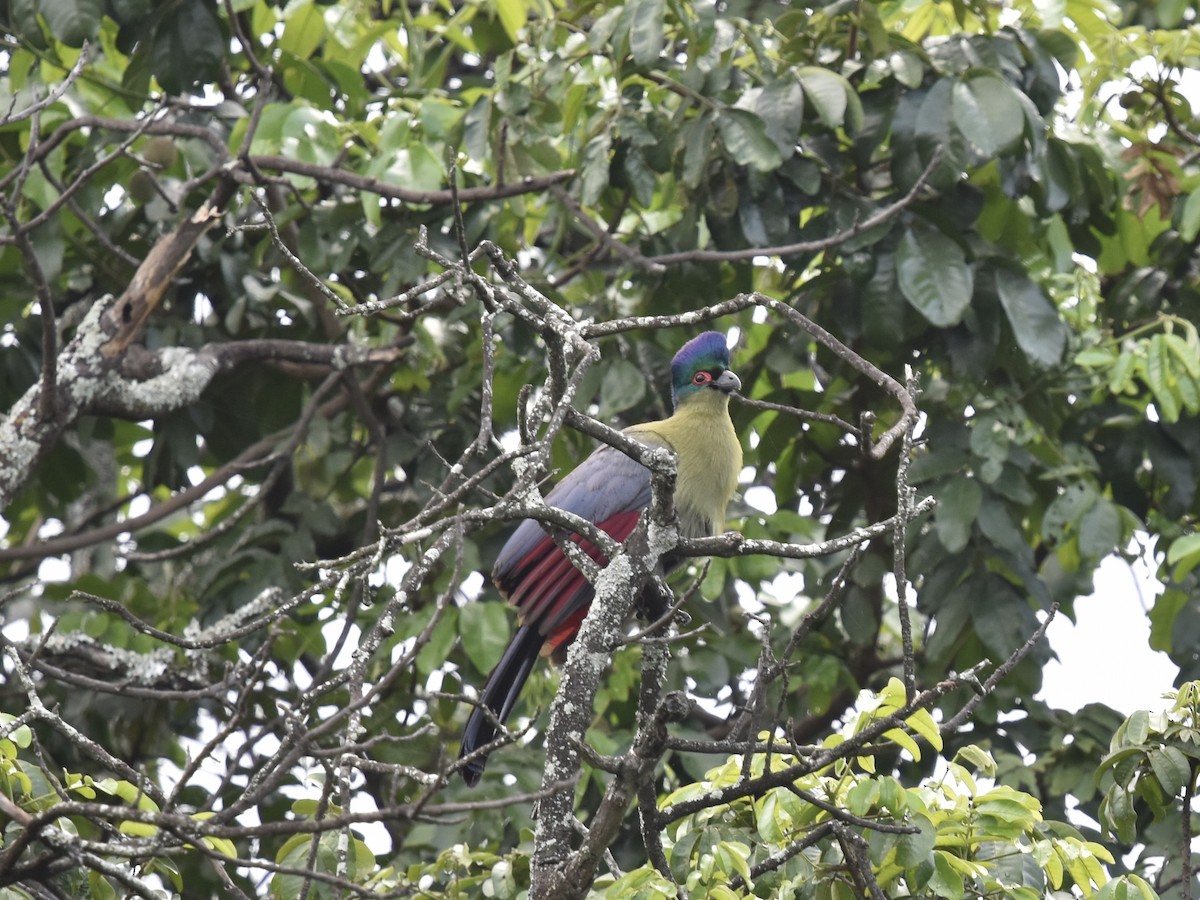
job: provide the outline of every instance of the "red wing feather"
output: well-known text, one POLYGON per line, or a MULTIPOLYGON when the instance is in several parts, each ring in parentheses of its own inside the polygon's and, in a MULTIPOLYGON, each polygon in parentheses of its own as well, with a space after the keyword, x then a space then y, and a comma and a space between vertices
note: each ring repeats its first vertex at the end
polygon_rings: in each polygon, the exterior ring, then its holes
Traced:
MULTIPOLYGON (((548 535, 515 567, 519 579, 505 592, 509 600, 519 610, 522 623, 536 628, 546 639, 545 652, 561 648, 574 638, 594 595, 594 588, 548 535)), ((634 529, 640 517, 640 509, 618 513, 597 524, 599 528, 619 542, 624 541, 634 529)), ((603 568, 609 560, 590 542, 575 534, 571 539, 603 568)))

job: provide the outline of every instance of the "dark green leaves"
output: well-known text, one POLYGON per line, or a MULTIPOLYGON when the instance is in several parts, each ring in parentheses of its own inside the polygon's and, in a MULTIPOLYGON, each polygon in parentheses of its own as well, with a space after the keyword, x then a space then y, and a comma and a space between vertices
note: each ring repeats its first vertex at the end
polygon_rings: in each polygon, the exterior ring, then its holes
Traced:
POLYGON ((494 595, 490 598, 485 596, 464 605, 459 611, 459 630, 466 655, 480 672, 488 672, 498 662, 509 639, 512 628, 512 618, 508 613, 506 605, 494 595))
POLYGON ((778 168, 783 159, 783 155, 775 141, 768 135, 764 121, 749 111, 737 107, 721 111, 716 121, 718 131, 731 158, 736 162, 763 171, 769 171, 778 168))
POLYGON ((909 302, 933 324, 942 327, 949 327, 958 323, 969 305, 974 285, 973 273, 959 244, 938 230, 918 221, 904 234, 897 251, 897 278, 900 289, 909 302))
POLYGON ((789 79, 758 88, 753 88, 743 94, 735 108, 750 110, 760 118, 767 134, 777 145, 781 158, 786 158, 792 154, 801 129, 804 107, 804 93, 796 82, 789 79))
POLYGON ((86 41, 95 37, 104 11, 104 3, 100 0, 14 0, 5 11, 5 18, 10 19, 12 28, 23 38, 39 47, 44 47, 43 22, 51 37, 70 47, 79 48, 86 41))
POLYGON ((1120 512, 1114 503, 1101 499, 1083 515, 1079 525, 1079 544, 1081 553, 1090 558, 1099 559, 1115 551, 1120 549, 1123 530, 1120 512))
POLYGON ((617 359, 605 371, 601 382, 600 397, 601 417, 608 417, 626 410, 640 403, 646 394, 646 381, 644 373, 632 363, 626 360, 617 359))
POLYGON ((977 481, 964 475, 951 480, 938 495, 938 504, 935 515, 938 537, 947 550, 954 554, 965 547, 970 537, 972 526, 979 513, 982 500, 982 491, 977 481))
POLYGON ((52 36, 70 46, 79 47, 86 40, 95 36, 103 11, 103 3, 99 0, 37 0, 33 5, 45 19, 52 36))
POLYGON ((629 18, 629 37, 630 51, 635 63, 642 68, 649 67, 658 61, 664 42, 663 20, 665 5, 664 0, 631 0, 627 7, 629 18))
POLYGON ((967 140, 987 156, 995 156, 1012 149, 1021 139, 1024 129, 1024 117, 1022 108, 1015 91, 1006 81, 995 75, 983 74, 957 83, 953 86, 952 115, 954 124, 967 140))
POLYGON ((603 190, 609 185, 610 179, 611 135, 607 132, 603 132, 590 140, 583 154, 581 180, 581 202, 590 206, 598 200, 603 190))
POLYGON ((792 155, 802 126, 806 103, 825 127, 855 130, 861 126, 863 115, 861 102, 848 81, 840 75, 825 68, 806 65, 796 72, 797 81, 787 78, 745 91, 733 108, 722 111, 717 120, 717 125, 728 153, 738 162, 764 172, 778 168, 784 159, 792 155))
MULTIPOLYGON (((974 266, 968 262, 961 245, 941 231, 917 220, 901 239, 897 251, 897 280, 904 297, 933 324, 940 327, 950 327, 960 322, 970 304, 974 288, 974 266)), ((1068 330, 1042 288, 1023 272, 1001 264, 995 270, 996 292, 1020 350, 1036 365, 1046 367, 1059 363, 1065 346, 1068 330)))
POLYGON ((151 56, 153 73, 165 90, 171 93, 183 93, 195 85, 209 81, 218 70, 224 54, 222 33, 211 8, 207 3, 177 2, 160 14, 151 41, 151 56))
POLYGON ((822 123, 829 128, 845 127, 853 133, 861 125, 863 116, 861 102, 846 78, 828 69, 808 65, 799 69, 798 75, 806 97, 822 123))
POLYGON ((1066 343, 1067 329, 1042 289, 1023 272, 1007 268, 998 268, 995 274, 997 293, 1019 347, 1032 362, 1043 367, 1055 365, 1061 358, 1066 343))
POLYGON ((621 54, 627 49, 637 69, 649 69, 659 60, 665 41, 664 24, 665 0, 631 0, 626 4, 609 10, 597 19, 593 28, 589 30, 592 45, 599 50, 611 51, 614 47, 621 54))

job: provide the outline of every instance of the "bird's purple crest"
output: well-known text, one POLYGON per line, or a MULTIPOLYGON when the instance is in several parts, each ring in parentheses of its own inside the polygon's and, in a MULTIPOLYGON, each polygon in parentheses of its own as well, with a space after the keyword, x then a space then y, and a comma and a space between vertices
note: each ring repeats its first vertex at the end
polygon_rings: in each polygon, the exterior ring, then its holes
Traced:
POLYGON ((694 375, 700 370, 709 371, 718 374, 729 368, 730 356, 726 337, 722 332, 708 331, 700 334, 683 345, 672 360, 672 397, 675 407, 684 398, 698 389, 693 382, 694 375))

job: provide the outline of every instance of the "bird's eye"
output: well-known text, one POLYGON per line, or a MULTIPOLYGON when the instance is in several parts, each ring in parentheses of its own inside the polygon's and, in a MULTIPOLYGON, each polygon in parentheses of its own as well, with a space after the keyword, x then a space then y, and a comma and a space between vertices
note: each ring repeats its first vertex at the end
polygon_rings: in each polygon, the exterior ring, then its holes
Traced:
POLYGON ((693 383, 700 386, 706 385, 713 380, 713 376, 708 371, 698 371, 693 378, 693 383))

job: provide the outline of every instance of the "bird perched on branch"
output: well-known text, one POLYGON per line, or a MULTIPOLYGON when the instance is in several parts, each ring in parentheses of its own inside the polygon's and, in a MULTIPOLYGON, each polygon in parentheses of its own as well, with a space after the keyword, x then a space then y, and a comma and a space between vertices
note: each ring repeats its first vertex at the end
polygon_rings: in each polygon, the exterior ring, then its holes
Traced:
MULTIPOLYGON (((729 394, 740 387, 739 379, 729 368, 730 359, 725 335, 707 331, 686 343, 671 361, 673 413, 668 419, 628 427, 623 433, 649 447, 671 449, 677 456, 677 477, 674 501, 682 537, 710 536, 723 529, 727 505, 732 496, 742 464, 742 450, 728 412, 729 394)), ((526 520, 517 528, 498 555, 492 577, 500 591, 518 610, 520 625, 502 657, 486 681, 480 701, 469 718, 461 744, 460 758, 493 741, 498 733, 497 723, 505 723, 539 655, 548 655, 561 664, 595 596, 593 586, 536 520, 526 520)), ((651 500, 651 471, 619 449, 603 445, 569 474, 545 497, 546 504, 581 516, 620 542, 630 535, 651 500)), ((480 755, 461 770, 469 786, 478 783, 487 760, 480 755)), ((592 543, 575 534, 570 538, 602 566, 609 562, 592 543)), ((682 560, 664 559, 666 569, 682 560)))

